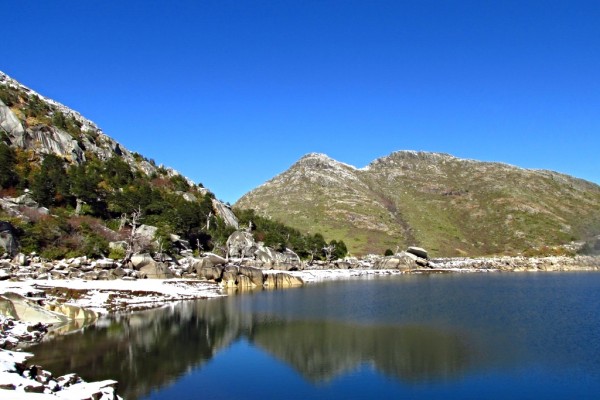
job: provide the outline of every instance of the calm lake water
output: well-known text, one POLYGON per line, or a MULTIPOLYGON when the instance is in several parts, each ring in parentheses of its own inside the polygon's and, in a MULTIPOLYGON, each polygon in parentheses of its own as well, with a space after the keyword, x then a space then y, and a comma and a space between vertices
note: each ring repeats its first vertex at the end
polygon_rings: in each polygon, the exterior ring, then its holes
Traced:
POLYGON ((81 332, 60 337, 30 349, 36 354, 35 362, 58 374, 75 371, 87 380, 114 379, 120 381, 120 393, 127 399, 278 399, 334 398, 355 399, 371 398, 436 399, 600 399, 600 273, 482 273, 474 274, 412 275, 322 283, 283 291, 266 291, 212 300, 180 303, 171 307, 107 319, 81 332))

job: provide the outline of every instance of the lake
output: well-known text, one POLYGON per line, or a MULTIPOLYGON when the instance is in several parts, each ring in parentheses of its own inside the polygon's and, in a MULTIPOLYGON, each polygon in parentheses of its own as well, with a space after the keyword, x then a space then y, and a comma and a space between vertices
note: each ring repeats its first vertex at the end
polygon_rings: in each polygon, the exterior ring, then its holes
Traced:
POLYGON ((473 273, 454 274, 406 275, 319 283, 282 291, 264 291, 210 300, 177 303, 166 308, 106 318, 85 330, 44 342, 30 349, 36 356, 33 361, 58 374, 76 372, 87 380, 115 379, 120 382, 120 394, 127 399, 296 399, 367 398, 440 399, 563 399, 567 398, 596 399, 600 397, 600 273, 473 273))

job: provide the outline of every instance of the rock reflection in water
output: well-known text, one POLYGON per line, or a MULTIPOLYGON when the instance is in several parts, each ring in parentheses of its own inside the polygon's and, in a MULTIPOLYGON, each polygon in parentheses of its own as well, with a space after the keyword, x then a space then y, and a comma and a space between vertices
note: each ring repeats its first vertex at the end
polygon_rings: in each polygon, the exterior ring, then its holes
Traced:
POLYGON ((409 381, 441 378, 455 375, 465 370, 469 359, 466 348, 456 335, 420 326, 374 326, 325 321, 284 321, 267 316, 241 312, 238 301, 233 298, 181 303, 176 306, 105 319, 81 332, 59 337, 30 349, 36 354, 35 362, 58 374, 75 371, 87 380, 115 379, 120 382, 119 393, 129 400, 148 394, 151 390, 166 386, 191 369, 199 368, 222 349, 242 337, 246 337, 258 347, 289 364, 307 379, 314 382, 323 381, 367 363, 386 375, 409 381))

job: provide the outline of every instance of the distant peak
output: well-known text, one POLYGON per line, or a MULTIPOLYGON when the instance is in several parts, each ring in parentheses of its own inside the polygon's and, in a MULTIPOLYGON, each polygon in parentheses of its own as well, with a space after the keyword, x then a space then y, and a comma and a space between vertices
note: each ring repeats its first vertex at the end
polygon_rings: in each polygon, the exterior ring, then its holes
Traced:
POLYGON ((312 152, 312 153, 305 154, 305 155, 301 157, 299 161, 311 159, 328 160, 336 161, 327 155, 323 153, 312 152))
POLYGON ((313 152, 314 153, 309 153, 300 158, 295 165, 300 165, 314 167, 336 167, 334 168, 346 167, 352 169, 357 169, 354 166, 344 163, 338 161, 334 159, 323 153, 319 153, 313 152))

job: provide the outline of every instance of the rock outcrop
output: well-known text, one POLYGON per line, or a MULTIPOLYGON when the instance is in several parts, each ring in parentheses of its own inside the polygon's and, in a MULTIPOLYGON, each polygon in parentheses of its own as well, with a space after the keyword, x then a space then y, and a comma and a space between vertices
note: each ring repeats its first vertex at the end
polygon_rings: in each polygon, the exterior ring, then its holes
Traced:
POLYGON ((248 257, 252 257, 257 248, 253 235, 249 232, 243 231, 236 231, 231 234, 227 240, 226 244, 229 257, 238 258, 243 258, 248 257))
POLYGON ((5 221, 0 221, 0 248, 4 250, 10 257, 14 257, 18 253, 19 247, 15 228, 9 222, 5 221))

